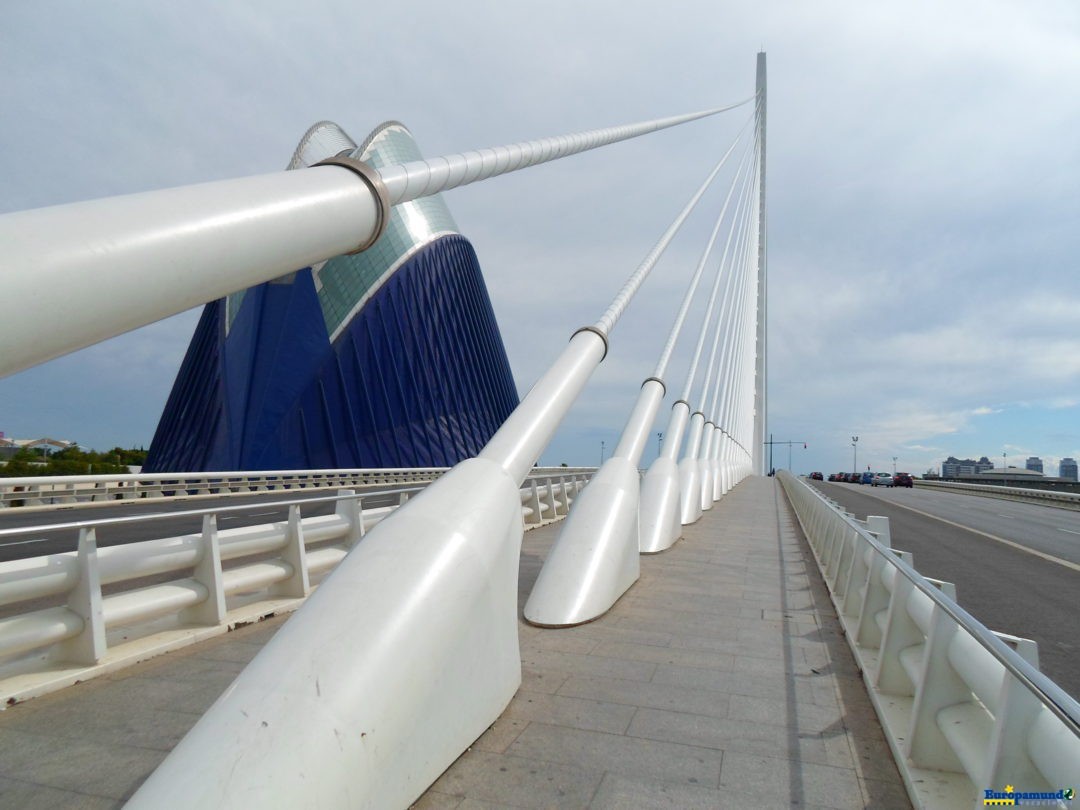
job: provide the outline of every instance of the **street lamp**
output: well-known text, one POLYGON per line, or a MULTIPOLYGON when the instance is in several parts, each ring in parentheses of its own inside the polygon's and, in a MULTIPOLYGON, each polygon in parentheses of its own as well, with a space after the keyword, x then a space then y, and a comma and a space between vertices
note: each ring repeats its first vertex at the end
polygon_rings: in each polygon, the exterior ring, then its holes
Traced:
POLYGON ((605 441, 602 439, 601 443, 600 466, 602 466, 604 461, 605 453, 605 441))
POLYGON ((664 433, 662 432, 657 432, 658 446, 658 457, 662 450, 662 445, 664 433))
POLYGON ((858 473, 857 460, 857 443, 860 437, 856 436, 852 436, 853 458, 853 473, 858 473))
POLYGON ((896 471, 896 464, 898 457, 894 456, 893 458, 892 456, 893 466, 893 473, 895 479, 896 471))

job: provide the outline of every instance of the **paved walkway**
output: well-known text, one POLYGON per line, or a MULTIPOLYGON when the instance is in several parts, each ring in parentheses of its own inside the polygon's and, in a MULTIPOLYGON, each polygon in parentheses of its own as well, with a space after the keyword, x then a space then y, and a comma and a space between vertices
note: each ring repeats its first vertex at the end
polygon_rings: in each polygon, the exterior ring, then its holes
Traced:
MULTIPOLYGON (((601 620, 578 628, 545 631, 520 623, 525 683, 506 712, 427 792, 416 808, 552 807, 557 808, 902 808, 910 805, 804 541, 774 479, 746 479, 666 553, 642 558, 642 580, 601 620)), ((281 623, 274 619, 110 676, 0 712, 0 808, 114 808, 128 797, 281 623)), ((526 533, 521 568, 522 605, 554 535, 553 527, 526 533)))

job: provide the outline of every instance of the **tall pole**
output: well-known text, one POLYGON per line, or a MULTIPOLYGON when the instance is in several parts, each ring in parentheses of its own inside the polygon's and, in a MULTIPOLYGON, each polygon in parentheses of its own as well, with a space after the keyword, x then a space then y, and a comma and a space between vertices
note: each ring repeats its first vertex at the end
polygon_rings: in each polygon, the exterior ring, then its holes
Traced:
POLYGON ((857 460, 857 442, 859 438, 858 436, 852 436, 853 458, 853 473, 858 473, 857 460))
MULTIPOLYGON (((756 380, 754 400, 754 442, 755 452, 759 452, 763 445, 766 427, 767 391, 767 346, 766 323, 767 316, 766 297, 767 278, 766 219, 766 53, 760 52, 757 56, 756 88, 759 154, 758 165, 759 206, 758 215, 758 271, 756 380)), ((758 459, 754 466, 759 474, 764 474, 762 459, 758 459)))

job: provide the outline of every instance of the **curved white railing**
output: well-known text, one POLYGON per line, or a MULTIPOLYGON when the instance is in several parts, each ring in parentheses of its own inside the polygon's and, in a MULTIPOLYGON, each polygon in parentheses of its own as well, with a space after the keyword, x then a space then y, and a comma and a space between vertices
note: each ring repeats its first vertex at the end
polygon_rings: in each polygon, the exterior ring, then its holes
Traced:
POLYGON ((887 518, 869 517, 865 523, 854 519, 816 490, 783 470, 777 474, 797 515, 828 586, 848 639, 912 800, 917 807, 940 809, 981 806, 987 790, 1002 792, 1007 784, 1025 792, 1053 793, 1074 786, 1080 755, 1080 704, 1038 670, 1035 642, 991 632, 956 603, 954 586, 922 577, 911 565, 911 555, 891 549, 887 518))
POLYGON ((434 481, 448 468, 374 468, 370 469, 208 472, 194 473, 158 473, 0 478, 0 509, 48 509, 64 506, 105 505, 151 498, 202 498, 270 492, 369 487, 434 481))
MULTIPOLYGON (((218 523, 251 506, 233 506, 65 523, 34 528, 35 533, 79 530, 78 550, 0 563, 0 706, 23 700, 218 634, 240 624, 298 608, 321 578, 331 571, 372 527, 423 488, 413 487, 363 494, 347 490, 321 497, 260 503, 258 509, 288 507, 287 520, 236 528, 219 528, 218 523), (151 538, 163 520, 202 518, 201 532, 98 548, 97 531, 120 525, 140 525, 151 538), (303 513, 333 504, 334 514, 303 517, 303 513), (372 498, 393 504, 371 507, 372 498)), ((562 518, 593 471, 561 469, 530 476, 520 494, 522 520, 528 528, 562 518)), ((21 533, 26 529, 0 530, 0 540, 21 533)))

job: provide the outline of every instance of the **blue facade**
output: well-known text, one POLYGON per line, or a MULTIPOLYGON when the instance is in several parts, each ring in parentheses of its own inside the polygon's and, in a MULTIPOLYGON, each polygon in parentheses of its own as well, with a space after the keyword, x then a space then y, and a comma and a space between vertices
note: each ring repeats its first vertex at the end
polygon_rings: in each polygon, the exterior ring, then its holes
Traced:
POLYGON ((477 453, 519 401, 481 271, 471 245, 460 235, 442 236, 417 251, 386 280, 331 344, 309 267, 284 282, 272 282, 248 289, 226 334, 226 301, 215 301, 206 306, 152 442, 145 468, 148 472, 182 471, 450 466, 477 453))

